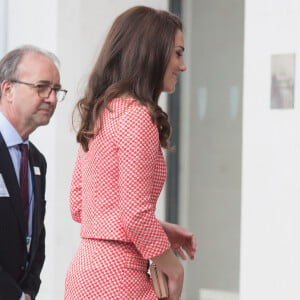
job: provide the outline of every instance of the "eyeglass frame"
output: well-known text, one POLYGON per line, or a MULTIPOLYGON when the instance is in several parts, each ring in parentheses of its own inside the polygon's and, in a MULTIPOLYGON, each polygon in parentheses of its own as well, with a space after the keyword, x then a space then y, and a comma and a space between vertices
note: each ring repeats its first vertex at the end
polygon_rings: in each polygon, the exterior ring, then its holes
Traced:
POLYGON ((11 79, 7 81, 14 83, 27 85, 32 87, 36 89, 39 96, 39 97, 43 98, 49 98, 53 90, 54 90, 56 98, 58 102, 62 102, 65 98, 68 91, 65 89, 61 89, 61 86, 52 88, 49 83, 30 83, 14 79, 11 79), (45 96, 41 96, 39 91, 38 89, 42 87, 40 86, 44 86, 50 88, 49 92, 47 97, 45 96), (57 94, 59 92, 63 93, 62 99, 58 101, 57 94))

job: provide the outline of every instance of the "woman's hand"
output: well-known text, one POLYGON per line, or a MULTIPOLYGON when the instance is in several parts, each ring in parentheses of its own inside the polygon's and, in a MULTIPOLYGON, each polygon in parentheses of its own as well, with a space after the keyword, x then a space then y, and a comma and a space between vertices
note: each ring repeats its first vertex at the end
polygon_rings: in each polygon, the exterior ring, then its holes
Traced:
POLYGON ((169 279, 168 281, 169 295, 169 297, 165 299, 168 300, 176 300, 180 299, 182 291, 183 283, 183 275, 180 279, 179 277, 177 281, 173 281, 169 279))
POLYGON ((179 225, 160 221, 160 222, 166 233, 168 237, 171 244, 171 248, 184 260, 186 260, 186 256, 184 252, 184 250, 189 257, 189 258, 193 260, 196 249, 196 242, 195 238, 191 232, 179 225))
POLYGON ((168 281, 169 297, 165 300, 178 300, 180 297, 182 292, 184 275, 184 270, 182 265, 179 260, 171 249, 168 249, 167 251, 155 257, 151 258, 151 259, 157 266, 161 271, 167 275, 168 281))

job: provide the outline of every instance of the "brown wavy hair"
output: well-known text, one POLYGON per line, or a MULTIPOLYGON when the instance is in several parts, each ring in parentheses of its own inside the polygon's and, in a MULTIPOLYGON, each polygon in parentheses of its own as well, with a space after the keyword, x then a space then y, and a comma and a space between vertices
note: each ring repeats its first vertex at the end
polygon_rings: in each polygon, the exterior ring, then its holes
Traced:
POLYGON ((143 6, 137 6, 129 9, 117 17, 110 30, 94 67, 90 75, 84 96, 78 101, 74 112, 78 109, 81 120, 80 127, 77 134, 77 140, 82 146, 84 151, 88 151, 89 141, 101 130, 102 122, 102 112, 108 105, 111 100, 124 94, 128 95, 139 101, 148 108, 153 122, 157 124, 161 146, 169 150, 169 139, 171 132, 171 127, 168 120, 168 116, 158 105, 158 100, 163 88, 163 78, 174 47, 176 30, 182 30, 182 24, 179 18, 168 11, 158 10, 143 6), (99 125, 96 129, 97 121, 100 117, 99 125))

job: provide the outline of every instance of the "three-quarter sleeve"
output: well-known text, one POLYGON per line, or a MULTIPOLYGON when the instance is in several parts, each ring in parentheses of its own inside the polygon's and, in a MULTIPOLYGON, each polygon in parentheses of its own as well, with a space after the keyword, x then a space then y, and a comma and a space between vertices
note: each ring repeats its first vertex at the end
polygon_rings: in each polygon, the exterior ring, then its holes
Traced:
POLYGON ((158 128, 152 121, 147 108, 141 105, 137 105, 129 109, 122 118, 119 125, 118 143, 119 151, 119 179, 120 193, 119 197, 120 217, 126 233, 129 238, 136 246, 142 255, 146 259, 156 256, 166 251, 170 246, 167 236, 158 220, 155 218, 156 198, 151 196, 156 187, 154 182, 157 160, 160 149, 158 128))

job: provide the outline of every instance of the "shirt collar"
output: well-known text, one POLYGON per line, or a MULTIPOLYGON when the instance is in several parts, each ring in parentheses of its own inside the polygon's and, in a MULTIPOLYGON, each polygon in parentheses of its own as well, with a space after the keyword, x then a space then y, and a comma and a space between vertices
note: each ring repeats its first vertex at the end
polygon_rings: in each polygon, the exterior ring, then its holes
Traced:
POLYGON ((13 126, 7 119, 0 110, 0 131, 7 146, 8 147, 12 147, 18 145, 22 143, 28 144, 29 143, 28 139, 25 141, 23 141, 21 137, 17 131, 13 126))

